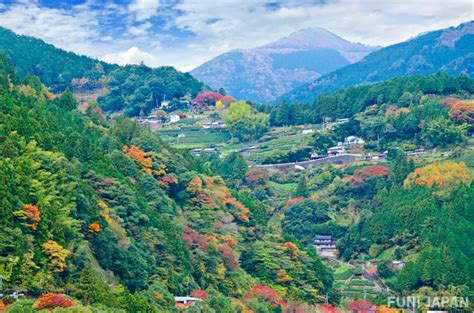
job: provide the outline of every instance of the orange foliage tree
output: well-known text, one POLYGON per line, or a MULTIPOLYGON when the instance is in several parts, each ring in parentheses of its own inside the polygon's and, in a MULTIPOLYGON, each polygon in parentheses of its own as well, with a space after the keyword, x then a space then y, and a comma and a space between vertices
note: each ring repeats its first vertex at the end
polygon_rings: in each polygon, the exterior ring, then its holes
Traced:
POLYGON ((299 253, 299 249, 297 245, 291 242, 287 242, 282 245, 283 250, 287 251, 291 256, 295 258, 298 257, 299 253))
POLYGON ((133 146, 129 147, 125 145, 123 148, 129 157, 134 160, 137 164, 143 171, 151 174, 152 172, 152 160, 150 157, 146 157, 146 153, 141 149, 136 146, 132 145, 133 146))
POLYGON ((96 234, 100 232, 101 230, 101 226, 97 223, 91 223, 88 228, 90 233, 92 234, 96 234))
POLYGON ((444 189, 456 186, 462 183, 470 186, 471 179, 466 166, 464 163, 458 163, 451 161, 445 161, 447 162, 430 164, 416 170, 408 175, 404 182, 405 188, 410 188, 414 185, 424 186, 430 188, 437 185, 439 188, 444 189))
POLYGON ((25 225, 33 230, 36 230, 38 222, 41 220, 40 216, 40 212, 38 208, 34 205, 30 204, 24 204, 21 210, 14 212, 14 215, 21 220, 23 220, 27 222, 23 225, 25 225))
POLYGON ((75 302, 71 300, 66 298, 64 295, 60 294, 56 294, 52 293, 54 294, 45 294, 40 297, 34 305, 35 309, 40 310, 44 309, 48 310, 58 308, 67 308, 71 307, 75 305, 75 302))
POLYGON ((467 101, 458 101, 453 104, 450 106, 450 110, 448 114, 450 118, 451 119, 457 122, 473 124, 474 122, 474 100, 471 100, 467 101))

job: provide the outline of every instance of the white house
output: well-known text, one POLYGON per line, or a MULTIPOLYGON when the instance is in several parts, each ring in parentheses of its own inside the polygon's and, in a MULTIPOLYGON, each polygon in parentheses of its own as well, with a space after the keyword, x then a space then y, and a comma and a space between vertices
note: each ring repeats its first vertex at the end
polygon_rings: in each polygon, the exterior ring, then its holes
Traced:
POLYGON ((337 146, 335 147, 330 147, 327 151, 328 155, 336 155, 345 153, 346 151, 345 147, 341 146, 337 146))
POLYGON ((192 303, 190 304, 194 305, 199 302, 202 302, 203 300, 199 298, 184 296, 175 296, 174 299, 176 303, 185 304, 192 303))
POLYGON ((178 122, 181 118, 182 117, 178 114, 170 114, 169 117, 170 123, 174 123, 178 122))
POLYGON ((349 146, 357 146, 364 145, 365 143, 365 142, 362 138, 355 136, 347 136, 344 141, 344 145, 349 146))

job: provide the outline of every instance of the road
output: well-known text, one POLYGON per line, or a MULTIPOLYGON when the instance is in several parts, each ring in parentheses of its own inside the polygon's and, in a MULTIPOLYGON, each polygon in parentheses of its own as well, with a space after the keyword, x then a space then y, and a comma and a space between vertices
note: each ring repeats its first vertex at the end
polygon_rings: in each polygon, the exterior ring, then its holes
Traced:
POLYGON ((293 168, 296 166, 300 166, 306 169, 306 168, 317 165, 330 164, 345 164, 352 163, 361 159, 363 155, 359 154, 337 154, 339 155, 330 156, 318 159, 296 162, 287 163, 267 164, 259 164, 254 166, 256 167, 266 169, 286 169, 293 168))

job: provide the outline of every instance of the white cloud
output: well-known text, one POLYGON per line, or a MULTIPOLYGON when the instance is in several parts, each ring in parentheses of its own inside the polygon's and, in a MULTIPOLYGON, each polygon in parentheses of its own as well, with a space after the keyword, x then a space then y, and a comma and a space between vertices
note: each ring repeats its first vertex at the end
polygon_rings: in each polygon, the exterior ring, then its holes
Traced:
POLYGON ((408 39, 419 33, 455 25, 472 19, 474 14, 472 0, 419 0, 408 2, 393 0, 380 1, 372 0, 328 0, 319 2, 312 0, 280 0, 278 5, 267 8, 268 0, 161 0, 134 0, 128 5, 119 5, 111 0, 88 0, 83 4, 64 9, 41 6, 38 0, 22 0, 8 5, 0 4, 0 25, 9 28, 18 33, 40 38, 61 48, 90 56, 106 58, 122 64, 143 61, 149 66, 172 65, 182 70, 189 70, 219 54, 238 48, 248 48, 266 44, 300 29, 310 27, 323 27, 349 40, 375 45, 388 45, 408 39), (166 30, 174 34, 176 29, 188 31, 195 35, 172 38, 166 30), (164 20, 168 23, 164 26, 159 24, 164 20))
POLYGON ((366 0, 362 1, 347 0, 327 1, 323 4, 306 1, 282 1, 277 9, 265 10, 265 0, 247 1, 235 0, 209 1, 183 0, 176 7, 182 14, 170 22, 170 26, 181 28, 195 33, 197 37, 193 44, 193 58, 198 66, 201 61, 199 55, 215 56, 230 49, 255 47, 276 40, 302 28, 313 27, 323 27, 349 40, 374 45, 388 45, 406 40, 422 32, 453 26, 472 19, 473 13, 473 4, 471 0, 442 1, 432 0, 423 0, 407 2, 366 0))
POLYGON ((100 59, 109 63, 113 63, 121 65, 135 64, 139 64, 142 62, 149 66, 153 67, 159 65, 156 57, 151 54, 147 52, 141 51, 138 47, 134 46, 127 50, 122 52, 106 54, 100 59))
POLYGON ((137 21, 143 21, 148 19, 156 15, 160 6, 160 1, 158 0, 134 0, 128 7, 129 10, 133 12, 137 21))
POLYGON ((88 10, 83 6, 75 10, 68 11, 59 9, 39 7, 35 1, 23 1, 25 2, 9 6, 7 10, 0 12, 0 25, 13 30, 17 33, 36 37, 40 38, 61 48, 83 54, 88 54, 95 49, 93 42, 100 37, 99 32, 99 26, 96 12, 88 10))

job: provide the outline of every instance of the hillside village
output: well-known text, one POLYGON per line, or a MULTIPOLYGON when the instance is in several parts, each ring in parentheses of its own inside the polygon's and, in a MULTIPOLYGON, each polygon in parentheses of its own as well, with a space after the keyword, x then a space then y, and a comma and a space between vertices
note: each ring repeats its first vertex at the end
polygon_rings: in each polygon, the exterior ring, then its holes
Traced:
MULTIPOLYGON (((384 11, 390 22, 404 27, 408 40, 374 47, 346 40, 322 28, 303 29, 258 48, 230 50, 190 72, 154 65, 217 54, 250 39, 266 41, 272 34, 310 23, 320 23, 320 19, 301 18, 299 14, 314 14, 327 6, 347 11, 346 2, 244 2, 234 3, 132 0, 126 3, 18 1, 0 4, 0 24, 19 29, 0 28, 0 313, 159 313, 163 312, 212 313, 360 313, 473 312, 474 206, 474 70, 472 61, 474 21, 458 24, 468 12, 429 2, 429 8, 416 13, 407 5, 409 22, 393 12, 406 7, 398 3, 379 7, 372 2, 363 9, 374 17, 384 11), (34 36, 66 40, 65 50, 21 32, 34 30, 34 36), (79 46, 101 52, 101 59, 71 52, 79 46), (275 25, 294 12, 297 23, 275 25), (441 22, 460 25, 433 31, 426 24, 438 27, 441 22), (172 55, 147 65, 154 57, 171 49, 172 55), (456 17, 444 21, 433 9, 456 17), (427 31, 415 37, 415 26, 427 31), (74 27, 64 27, 69 18, 73 18, 74 27), (240 30, 246 26, 253 28, 252 34, 240 30), (406 299, 418 299, 416 304, 400 301, 406 299), (89 29, 99 37, 84 35, 89 29), (121 49, 133 43, 133 47, 123 53, 121 49)), ((389 38, 388 24, 379 19, 376 27, 358 19, 355 11, 363 2, 350 2, 350 15, 324 17, 341 26, 362 30, 365 39, 373 31, 380 38, 389 38)))

